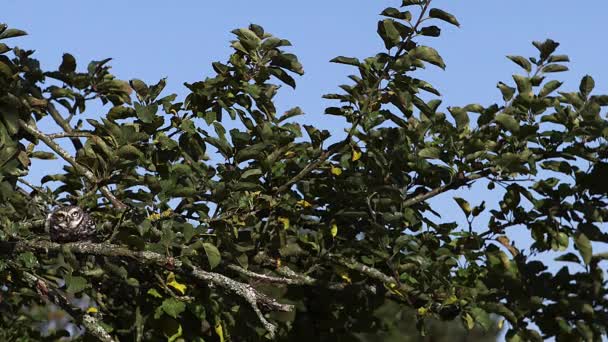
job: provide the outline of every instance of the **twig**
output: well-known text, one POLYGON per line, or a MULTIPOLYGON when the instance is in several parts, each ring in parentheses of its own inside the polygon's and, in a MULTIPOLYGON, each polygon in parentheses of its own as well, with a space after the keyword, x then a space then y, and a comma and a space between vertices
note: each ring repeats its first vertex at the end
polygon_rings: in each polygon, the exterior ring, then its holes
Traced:
POLYGON ((70 315, 74 319, 85 327, 87 333, 93 336, 103 342, 116 342, 116 340, 101 326, 99 322, 94 316, 87 314, 83 314, 81 310, 73 306, 67 298, 65 294, 61 291, 53 284, 40 277, 28 272, 19 270, 19 267, 11 266, 22 274, 22 279, 29 284, 32 289, 36 289, 38 294, 43 298, 49 300, 56 305, 60 307, 70 315))
POLYGON ((277 188, 273 189, 275 193, 280 193, 285 191, 293 185, 305 177, 311 172, 317 168, 331 156, 342 148, 350 141, 353 135, 355 130, 359 124, 361 118, 357 118, 353 123, 348 133, 346 138, 342 141, 334 145, 333 147, 322 153, 318 160, 308 165, 303 169, 295 176, 286 183, 281 186, 277 188))
MULTIPOLYGON (((98 184, 99 182, 95 175, 92 172, 81 165, 66 151, 45 134, 37 129, 36 127, 19 120, 19 123, 22 128, 32 135, 41 140, 50 148, 54 151, 63 159, 70 164, 92 184, 98 184)), ((114 196, 107 186, 101 186, 100 189, 101 193, 111 202, 116 209, 123 210, 127 208, 127 206, 114 196)))
POLYGON ((141 263, 155 265, 217 286, 244 299, 252 308, 272 339, 275 335, 277 327, 265 318, 259 307, 260 306, 270 310, 288 312, 293 310, 293 306, 288 304, 282 304, 264 294, 259 292, 250 285, 233 280, 221 274, 207 271, 195 266, 185 266, 182 261, 150 251, 134 251, 118 245, 108 244, 97 244, 84 242, 61 244, 45 241, 28 241, 24 240, 15 242, 0 242, 0 253, 9 253, 31 251, 42 253, 65 251, 69 251, 76 254, 86 254, 103 256, 131 258, 141 263))
POLYGON ((486 172, 480 172, 482 173, 472 174, 455 180, 447 184, 438 187, 425 193, 420 194, 408 199, 403 202, 403 207, 409 207, 433 197, 438 195, 444 192, 455 189, 461 186, 466 184, 470 181, 478 179, 484 177, 486 172))

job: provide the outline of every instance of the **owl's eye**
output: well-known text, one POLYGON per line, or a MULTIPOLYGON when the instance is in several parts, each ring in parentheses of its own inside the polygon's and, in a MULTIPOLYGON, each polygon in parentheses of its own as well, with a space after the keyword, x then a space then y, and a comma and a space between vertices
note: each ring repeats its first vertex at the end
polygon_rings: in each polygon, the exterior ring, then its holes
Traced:
POLYGON ((71 214, 72 219, 73 218, 77 218, 79 215, 79 213, 77 212, 75 212, 71 214))

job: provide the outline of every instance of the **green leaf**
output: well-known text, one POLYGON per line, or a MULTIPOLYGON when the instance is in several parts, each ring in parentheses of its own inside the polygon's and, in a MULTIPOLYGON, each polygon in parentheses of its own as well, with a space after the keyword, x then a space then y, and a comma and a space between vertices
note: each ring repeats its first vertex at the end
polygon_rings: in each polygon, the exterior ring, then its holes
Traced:
POLYGON ((560 44, 550 39, 548 39, 543 42, 535 41, 532 44, 538 49, 540 53, 540 57, 542 61, 546 60, 556 49, 560 44))
POLYGON ((109 120, 113 120, 124 119, 137 116, 136 112, 133 108, 129 107, 121 106, 115 106, 108 111, 107 117, 109 120))
POLYGON ((587 236, 583 233, 578 233, 575 237, 574 242, 575 240, 575 245, 582 257, 585 264, 589 264, 591 262, 592 256, 592 248, 591 243, 587 236))
POLYGON ((383 40, 387 49, 390 49, 400 43, 401 39, 401 36, 395 25, 394 20, 390 19, 386 19, 378 22, 378 28, 377 32, 383 40))
POLYGON ((426 0, 402 0, 402 5, 400 6, 405 7, 415 5, 419 5, 424 4, 426 0))
POLYGON ((411 12, 407 11, 402 12, 397 9, 392 7, 389 7, 385 9, 380 13, 381 15, 397 19, 405 20, 406 21, 410 21, 411 19, 411 12))
POLYGON ((44 160, 56 160, 57 158, 55 154, 51 152, 35 151, 31 153, 30 157, 33 158, 44 160))
POLYGON ((429 17, 439 19, 449 23, 458 27, 460 26, 460 25, 455 16, 443 10, 435 8, 434 8, 429 11, 429 17))
POLYGON ((502 82, 497 83, 497 88, 501 91, 503 98, 504 101, 509 101, 512 99, 516 89, 507 85, 502 82))
POLYGON ((553 55, 549 57, 547 61, 550 63, 565 62, 569 62, 570 60, 568 56, 566 55, 553 55))
POLYGON ((28 34, 24 31, 16 29, 7 29, 0 33, 0 39, 5 39, 17 37, 26 35, 28 34))
POLYGON ((129 83, 132 89, 141 97, 145 97, 149 93, 149 89, 147 85, 142 81, 138 79, 133 79, 129 81, 129 83))
POLYGON ((459 107, 448 107, 448 110, 454 118, 458 129, 461 130, 468 126, 469 122, 469 117, 467 112, 463 109, 459 107))
POLYGON ((286 84, 290 86, 295 89, 296 87, 296 83, 294 79, 288 74, 283 70, 279 68, 268 68, 269 73, 286 84))
POLYGON ((147 123, 152 123, 156 117, 156 114, 158 109, 158 105, 154 104, 150 105, 142 105, 136 102, 134 106, 135 106, 136 115, 142 122, 147 123))
POLYGON ((552 80, 548 82, 547 82, 540 91, 538 95, 540 98, 544 97, 548 95, 559 88, 559 87, 564 83, 556 80, 552 80))
POLYGON ((122 158, 129 160, 139 159, 144 158, 144 155, 139 149, 132 145, 125 145, 121 147, 116 151, 116 155, 122 158))
POLYGON ((470 205, 468 201, 464 200, 463 198, 457 197, 453 197, 453 198, 457 203, 458 205, 467 217, 470 216, 472 210, 470 205))
POLYGON ((438 27, 434 25, 431 25, 433 26, 424 27, 419 30, 419 33, 422 35, 432 37, 439 37, 441 33, 441 29, 438 27))
POLYGON ((594 89, 595 85, 594 79, 590 76, 589 75, 585 75, 581 80, 579 87, 579 89, 583 97, 588 97, 592 91, 594 89))
POLYGON ((439 67, 445 70, 445 64, 443 60, 436 50, 430 47, 424 46, 418 46, 408 52, 408 55, 414 58, 422 60, 439 67))
POLYGON ((507 56, 508 60, 509 59, 518 65, 526 71, 529 72, 531 72, 532 65, 531 64, 527 59, 521 56, 507 56))
POLYGON ((70 73, 75 71, 76 69, 76 61, 74 57, 70 54, 69 53, 65 53, 62 58, 62 62, 60 66, 59 67, 59 71, 63 73, 70 73))
POLYGON ((153 297, 157 298, 161 298, 163 297, 156 289, 152 288, 150 288, 147 292, 147 294, 153 297))
POLYGON ((177 319, 180 314, 185 310, 185 304, 182 302, 174 298, 167 298, 162 302, 161 307, 162 311, 168 315, 176 319, 177 319))
POLYGON ((85 278, 78 276, 71 276, 69 277, 65 277, 66 284, 68 285, 66 292, 70 293, 71 294, 79 293, 80 292, 86 288, 87 282, 85 278))
POLYGON ((518 75, 514 75, 512 76, 517 86, 518 92, 519 92, 521 97, 528 100, 532 99, 533 95, 532 86, 530 78, 524 76, 518 75))
POLYGON ((495 116, 495 121, 501 125, 504 128, 513 133, 515 133, 519 131, 520 127, 519 123, 512 115, 501 113, 500 113, 495 116))
POLYGON ((333 63, 344 64, 349 65, 358 66, 361 64, 359 60, 356 58, 350 57, 338 56, 329 61, 333 63))
POLYGON ((26 252, 19 254, 16 259, 17 261, 18 262, 26 268, 31 269, 38 265, 38 261, 35 255, 31 252, 26 252))
POLYGON ((427 159, 436 159, 440 157, 441 151, 439 148, 435 147, 428 147, 422 149, 418 152, 418 156, 427 159))
POLYGON ((494 322, 490 317, 486 311, 480 308, 471 308, 471 313, 475 321, 475 322, 481 326, 484 331, 489 331, 491 328, 494 322))
POLYGON ((258 168, 252 168, 254 169, 249 169, 242 173, 241 178, 241 179, 245 179, 254 176, 258 176, 257 179, 261 175, 263 174, 262 170, 258 168))
POLYGON ((572 262, 576 263, 580 263, 581 261, 579 257, 576 254, 572 253, 566 253, 554 259, 557 261, 572 262))
POLYGON ((563 65, 557 64, 549 64, 544 67, 540 70, 544 73, 551 73, 568 71, 569 69, 568 67, 563 65))
POLYGON ((220 264, 221 260, 221 255, 217 247, 214 245, 210 243, 203 243, 203 246, 208 259, 209 265, 210 263, 210 268, 213 269, 220 264))

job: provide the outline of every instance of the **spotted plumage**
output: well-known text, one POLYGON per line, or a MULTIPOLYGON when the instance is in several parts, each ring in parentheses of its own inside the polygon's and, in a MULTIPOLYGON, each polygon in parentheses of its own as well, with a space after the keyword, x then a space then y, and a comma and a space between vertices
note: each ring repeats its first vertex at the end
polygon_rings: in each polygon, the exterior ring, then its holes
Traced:
POLYGON ((77 206, 66 206, 55 209, 48 217, 48 224, 51 241, 63 243, 66 242, 89 241, 93 240, 96 232, 96 227, 94 222, 90 215, 81 208, 77 206))

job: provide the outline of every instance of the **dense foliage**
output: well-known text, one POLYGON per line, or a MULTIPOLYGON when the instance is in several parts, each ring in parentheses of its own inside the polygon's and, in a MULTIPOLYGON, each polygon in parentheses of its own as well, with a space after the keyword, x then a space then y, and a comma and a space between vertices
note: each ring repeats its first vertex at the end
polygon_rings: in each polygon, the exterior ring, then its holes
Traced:
POLYGON ((458 319, 464 329, 494 330, 505 324, 508 341, 538 340, 556 336, 559 341, 600 340, 608 325, 608 292, 604 271, 608 254, 592 252, 606 247, 608 184, 602 178, 608 170, 608 123, 601 111, 608 103, 608 95, 593 95, 594 80, 584 76, 577 91, 557 91, 563 84, 549 77, 566 69, 567 56, 555 53, 558 43, 551 40, 534 43, 538 57, 508 56, 520 69, 511 81, 497 84, 505 102, 491 105, 442 106, 437 89, 419 77, 425 65, 446 66, 436 49, 419 43, 419 37, 438 37, 444 24, 460 25, 454 16, 431 5, 431 0, 403 0, 400 8, 385 8, 377 30, 387 49, 369 58, 336 57, 332 62, 350 65, 356 73, 339 93, 324 96, 337 104, 325 113, 343 118, 349 126, 343 135, 297 123, 300 108, 278 111, 273 101, 282 83, 295 88, 294 75, 304 74, 297 57, 284 49, 291 44, 254 25, 234 31, 233 53, 226 62, 213 63, 214 76, 186 85, 190 93, 180 103, 175 95, 163 95, 164 79, 151 86, 137 79, 122 81, 111 75, 107 58, 80 69, 73 55, 65 54, 57 70, 43 71, 31 51, 5 45, 25 31, 0 27, 0 336, 4 340, 39 340, 39 327, 58 306, 91 336, 103 340, 236 341, 277 340, 372 340, 408 320, 424 334, 429 321, 458 319), (62 244, 50 242, 43 222, 52 207, 73 203, 87 209, 97 222, 99 241, 62 244), (493 191, 486 198, 453 198, 469 224, 463 226, 440 217, 442 212, 427 201, 437 196, 451 197, 451 190, 482 185, 493 191), (35 158, 66 162, 62 173, 46 175, 38 185, 25 179, 35 158), (527 230, 534 242, 530 251, 519 251, 508 239, 512 229, 527 230), (102 101, 108 112, 96 119, 78 120, 91 101, 102 101), (561 252, 557 260, 565 266, 554 274, 536 257, 550 251, 561 252), (57 132, 41 132, 36 123, 49 115, 57 125, 57 132))

